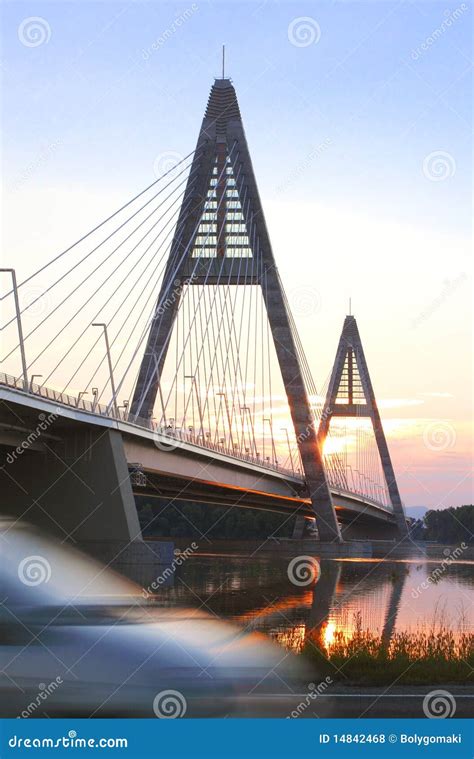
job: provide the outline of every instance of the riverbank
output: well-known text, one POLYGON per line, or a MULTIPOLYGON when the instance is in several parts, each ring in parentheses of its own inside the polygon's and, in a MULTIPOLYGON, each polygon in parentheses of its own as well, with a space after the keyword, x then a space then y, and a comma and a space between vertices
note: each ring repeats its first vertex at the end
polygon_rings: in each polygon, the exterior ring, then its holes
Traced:
MULTIPOLYGON (((398 559, 421 558, 447 560, 456 551, 461 550, 459 546, 418 541, 347 541, 343 544, 325 543, 312 539, 304 539, 300 540, 270 537, 265 540, 205 540, 197 538, 193 541, 198 547, 195 551, 195 555, 225 554, 244 558, 271 557, 278 555, 288 556, 309 555, 319 558, 329 558, 338 559, 351 558, 398 559)), ((474 546, 466 546, 455 558, 464 561, 474 561, 474 546)), ((187 538, 173 538, 176 549, 184 550, 191 544, 187 538)), ((147 542, 160 541, 151 537, 147 542)))
POLYGON ((324 644, 324 626, 309 633, 300 654, 303 660, 313 667, 320 677, 329 676, 332 680, 360 686, 397 684, 405 686, 451 684, 466 685, 474 682, 474 634, 464 631, 455 632, 443 622, 433 624, 430 628, 413 631, 391 632, 390 636, 378 635, 369 630, 362 630, 360 614, 355 621, 354 631, 349 635, 337 630, 330 644, 324 644))

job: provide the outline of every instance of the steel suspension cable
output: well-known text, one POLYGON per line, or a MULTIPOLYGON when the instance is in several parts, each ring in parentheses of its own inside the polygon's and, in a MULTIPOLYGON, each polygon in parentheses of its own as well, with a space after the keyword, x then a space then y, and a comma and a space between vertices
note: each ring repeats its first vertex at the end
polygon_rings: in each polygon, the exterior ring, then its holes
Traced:
MULTIPOLYGON (((193 150, 173 167, 158 178, 143 190, 122 206, 116 211, 104 220, 58 255, 35 272, 21 282, 16 286, 19 288, 30 281, 39 274, 65 255, 71 250, 93 234, 96 231, 114 218, 159 182, 175 170, 180 165, 197 151, 193 150)), ((0 298, 1 300, 13 293, 13 290, 12 289, 0 298)))
MULTIPOLYGON (((183 252, 174 266, 174 275, 170 277, 164 296, 166 296, 172 281, 176 275, 182 262, 188 254, 190 248, 193 243, 200 224, 200 218, 196 225, 193 233, 190 239, 185 246, 183 252)), ((147 332, 144 329, 142 337, 134 352, 125 372, 121 379, 116 392, 118 393, 139 350, 147 332)), ((144 398, 148 392, 153 380, 153 375, 149 378, 142 396, 142 400, 138 410, 137 416, 139 416, 139 412, 144 398)), ((157 362, 161 359, 164 350, 166 346, 163 344, 157 362)), ((151 324, 151 320, 145 329, 148 331, 151 324)), ((233 151, 236 143, 234 142, 231 152, 233 151)), ((197 260, 193 271, 195 272, 197 264, 197 260)), ((207 200, 204 206, 205 208, 207 205, 207 200)), ((155 344, 153 350, 157 347, 155 344)))

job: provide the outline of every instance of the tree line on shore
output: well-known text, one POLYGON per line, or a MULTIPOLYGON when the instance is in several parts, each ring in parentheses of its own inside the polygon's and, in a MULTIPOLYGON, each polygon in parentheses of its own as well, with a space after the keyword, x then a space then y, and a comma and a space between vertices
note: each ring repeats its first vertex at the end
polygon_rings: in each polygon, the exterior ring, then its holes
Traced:
MULTIPOLYGON (((165 499, 149 499, 143 496, 136 499, 140 523, 144 536, 155 537, 179 537, 194 538, 204 534, 213 539, 264 539, 272 536, 290 539, 293 533, 296 516, 255 509, 213 505, 188 501, 169 501, 165 499)), ((440 510, 428 510, 423 519, 413 520, 409 530, 412 539, 451 544, 474 544, 474 505, 464 505, 440 510)))
POLYGON ((288 515, 254 509, 212 505, 201 503, 160 499, 147 500, 146 496, 137 498, 138 515, 144 537, 178 537, 195 538, 205 535, 210 539, 264 539, 270 536, 281 537, 292 537, 296 516, 288 515))
POLYGON ((474 504, 438 510, 428 510, 423 518, 415 521, 410 530, 411 537, 417 540, 433 541, 438 543, 457 544, 464 542, 472 545, 474 541, 474 504))

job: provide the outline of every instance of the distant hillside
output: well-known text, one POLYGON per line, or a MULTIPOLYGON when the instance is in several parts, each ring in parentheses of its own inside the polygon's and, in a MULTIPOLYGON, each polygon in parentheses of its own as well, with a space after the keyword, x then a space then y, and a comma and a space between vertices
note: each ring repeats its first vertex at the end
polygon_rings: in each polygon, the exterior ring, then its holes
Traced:
POLYGON ((416 519, 422 519, 428 510, 427 507, 421 506, 406 506, 406 512, 407 516, 416 519))

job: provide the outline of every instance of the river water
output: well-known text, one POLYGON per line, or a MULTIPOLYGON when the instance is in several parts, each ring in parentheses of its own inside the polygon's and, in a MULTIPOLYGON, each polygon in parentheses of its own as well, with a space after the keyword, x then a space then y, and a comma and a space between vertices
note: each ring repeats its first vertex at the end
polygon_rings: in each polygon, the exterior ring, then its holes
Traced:
POLYGON ((257 630, 269 635, 283 646, 296 651, 300 650, 309 631, 317 629, 324 645, 330 645, 338 631, 349 638, 358 626, 377 635, 389 637, 395 632, 413 632, 448 626, 455 634, 474 631, 474 561, 456 561, 447 565, 442 559, 376 560, 362 559, 318 560, 320 571, 311 579, 297 578, 289 569, 290 559, 286 557, 264 558, 217 552, 190 556, 178 566, 172 579, 158 591, 160 601, 172 605, 189 605, 236 622, 249 629, 257 630))

